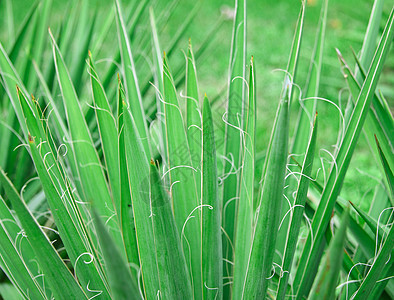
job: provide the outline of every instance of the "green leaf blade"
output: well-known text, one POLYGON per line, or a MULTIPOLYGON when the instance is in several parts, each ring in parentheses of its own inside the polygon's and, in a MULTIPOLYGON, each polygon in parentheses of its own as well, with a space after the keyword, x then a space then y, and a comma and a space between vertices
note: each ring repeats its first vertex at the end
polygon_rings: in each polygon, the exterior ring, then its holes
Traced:
POLYGON ((155 164, 151 160, 150 169, 150 199, 152 214, 153 231, 155 240, 160 286, 160 295, 165 299, 192 299, 192 291, 191 284, 187 270, 186 261, 181 248, 181 243, 173 214, 171 208, 171 204, 166 191, 164 190, 162 182, 155 164))
MULTIPOLYGON (((26 205, 2 169, 0 169, 0 180, 18 216, 24 230, 25 230, 29 240, 36 255, 38 262, 44 273, 47 282, 50 287, 53 294, 57 299, 69 299, 75 297, 79 299, 87 299, 86 295, 59 256, 41 229, 40 226, 31 214, 26 205)), ((29 140, 35 147, 34 140, 29 140)))
POLYGON ((118 156, 119 154, 117 138, 118 132, 116 126, 116 121, 113 115, 106 96, 95 67, 91 53, 89 51, 89 60, 91 83, 95 108, 96 118, 97 118, 102 145, 111 189, 117 214, 120 216, 120 189, 119 166, 119 160, 118 156))
MULTIPOLYGON (((198 90, 196 69, 194 57, 192 49, 191 41, 189 39, 189 45, 187 54, 186 75, 186 110, 187 114, 186 119, 186 124, 187 136, 190 152, 191 159, 193 168, 198 170, 200 166, 201 156, 201 130, 200 132, 201 124, 201 120, 199 98, 198 90)), ((201 186, 201 181, 200 176, 196 176, 196 186, 199 187, 201 186)), ((201 192, 197 189, 199 197, 201 192)))
MULTIPOLYGON (((134 215, 135 233, 137 241, 139 257, 145 295, 147 299, 156 299, 158 290, 160 290, 157 263, 155 243, 153 232, 149 194, 149 170, 148 161, 132 115, 124 102, 122 106, 124 127, 121 134, 124 135, 123 139, 126 163, 126 179, 130 182, 130 186, 127 185, 128 193, 131 194, 131 209, 127 203, 122 204, 122 217, 126 219, 130 214, 134 215)), ((123 224, 127 225, 129 221, 125 220, 123 224)))
POLYGON ((394 9, 392 10, 373 60, 366 79, 361 89, 347 129, 336 158, 337 168, 332 169, 327 183, 322 195, 319 206, 314 216, 312 224, 312 229, 314 237, 314 241, 309 233, 296 275, 294 283, 298 299, 308 294, 309 288, 313 281, 315 273, 314 268, 319 259, 318 251, 324 242, 322 238, 329 222, 331 213, 341 189, 343 181, 363 125, 382 69, 385 58, 389 50, 390 44, 394 37, 393 22, 394 9))
POLYGON ((96 230, 99 240, 101 246, 102 252, 106 267, 108 279, 111 290, 111 299, 117 300, 128 299, 134 300, 135 299, 141 299, 140 293, 133 279, 123 255, 120 254, 118 249, 102 220, 95 210, 93 210, 93 218, 96 230))
MULTIPOLYGON (((245 103, 245 86, 244 81, 246 72, 245 68, 246 54, 246 0, 235 0, 235 14, 233 28, 229 69, 229 81, 228 99, 226 115, 227 118, 225 138, 225 153, 226 159, 224 163, 224 174, 222 207, 223 209, 223 228, 230 240, 223 240, 223 257, 233 262, 233 252, 231 244, 234 242, 235 223, 237 207, 238 187, 239 178, 240 174, 239 169, 242 151, 241 138, 241 132, 240 128, 243 128, 243 124, 245 103)), ((225 276, 232 276, 231 266, 225 263, 225 276)), ((229 297, 231 286, 225 288, 225 297, 229 297)))
POLYGON ((220 206, 218 194, 218 185, 217 170, 215 142, 212 115, 208 98, 204 96, 203 109, 203 132, 202 136, 203 140, 202 157, 202 245, 202 278, 204 284, 203 293, 203 299, 222 299, 223 295, 223 271, 222 256, 221 223, 220 206))
POLYGON ((314 124, 310 138, 307 152, 304 161, 297 189, 296 197, 292 211, 290 211, 291 216, 290 219, 288 232, 282 265, 282 272, 278 288, 277 299, 285 299, 290 272, 294 257, 299 236, 299 232, 301 227, 301 222, 303 217, 304 209, 307 199, 307 195, 309 186, 310 178, 312 172, 317 136, 317 115, 316 115, 314 124))
POLYGON ((394 253, 393 249, 394 245, 394 226, 391 226, 390 230, 385 240, 383 246, 379 250, 376 257, 374 259, 372 265, 362 283, 360 287, 355 294, 353 299, 368 299, 368 297, 378 280, 382 279, 382 275, 386 273, 382 271, 386 268, 390 269, 393 264, 391 260, 388 263, 388 260, 394 253))
POLYGON ((345 241, 346 235, 346 231, 349 220, 349 208, 347 208, 343 215, 342 214, 340 225, 338 230, 331 241, 330 246, 326 255, 325 259, 322 264, 311 292, 311 298, 309 298, 313 300, 322 299, 331 299, 335 298, 335 291, 341 269, 342 262, 344 254, 344 250, 343 249, 345 241))
POLYGON ((111 232, 120 249, 124 248, 122 239, 120 233, 113 202, 109 193, 109 190, 98 155, 95 149, 83 114, 77 96, 58 46, 52 36, 53 46, 53 54, 55 62, 58 79, 64 102, 70 133, 72 150, 75 154, 75 159, 77 163, 77 171, 83 187, 83 199, 87 202, 95 207, 100 215, 108 220, 107 225, 112 228, 111 232))
POLYGON ((248 100, 248 106, 246 122, 246 131, 244 135, 244 148, 240 187, 240 193, 238 207, 237 225, 235 239, 235 250, 234 275, 234 282, 233 293, 235 299, 240 299, 242 294, 243 284, 246 274, 246 270, 252 241, 253 221, 253 214, 255 171, 255 149, 256 127, 256 95, 254 63, 252 56, 250 64, 248 100))
POLYGON ((283 194, 284 182, 288 152, 287 153, 289 120, 288 113, 288 101, 281 101, 279 105, 276 121, 272 135, 271 141, 270 152, 267 162, 267 168, 265 174, 256 224, 253 236, 253 240, 242 295, 242 299, 259 299, 265 296, 268 286, 268 280, 271 276, 273 259, 275 250, 276 237, 280 219, 279 210, 280 212, 283 194))
POLYGON ((25 260, 33 259, 35 255, 31 248, 28 254, 26 251, 22 257, 19 247, 15 242, 17 236, 21 229, 16 225, 17 223, 6 204, 3 198, 0 195, 0 217, 2 221, 0 223, 0 249, 1 251, 0 266, 3 271, 14 285, 18 287, 19 293, 23 295, 25 298, 32 297, 39 299, 43 299, 46 297, 44 292, 36 281, 34 277, 25 260))
POLYGON ((191 279, 193 283, 194 297, 200 299, 202 295, 203 284, 201 280, 201 259, 200 255, 201 243, 201 236, 200 217, 197 208, 200 204, 196 185, 195 176, 198 176, 198 171, 192 167, 191 157, 183 120, 173 80, 166 57, 164 57, 163 74, 164 99, 165 105, 164 104, 168 161, 168 167, 169 181, 171 184, 171 192, 173 203, 174 214, 179 235, 183 236, 182 241, 191 279))
POLYGON ((86 230, 75 202, 69 189, 64 181, 57 162, 48 142, 41 124, 39 124, 39 117, 34 115, 30 108, 28 101, 22 92, 18 90, 22 109, 26 118, 27 127, 31 133, 34 140, 39 140, 41 145, 37 146, 35 142, 30 142, 30 152, 48 202, 52 212, 53 217, 57 225, 58 230, 71 261, 75 267, 78 262, 79 257, 83 254, 87 255, 96 260, 89 264, 78 264, 77 273, 79 279, 84 286, 88 285, 95 290, 101 290, 103 295, 109 296, 105 282, 100 271, 94 251, 88 246, 90 242, 86 234, 86 230))
POLYGON ((116 9, 116 16, 118 32, 118 35, 121 52, 122 63, 125 81, 126 98, 133 109, 133 114, 138 130, 138 132, 143 142, 144 148, 146 153, 150 153, 150 146, 147 126, 139 86, 133 57, 132 55, 130 43, 122 15, 122 10, 118 0, 115 1, 116 9))

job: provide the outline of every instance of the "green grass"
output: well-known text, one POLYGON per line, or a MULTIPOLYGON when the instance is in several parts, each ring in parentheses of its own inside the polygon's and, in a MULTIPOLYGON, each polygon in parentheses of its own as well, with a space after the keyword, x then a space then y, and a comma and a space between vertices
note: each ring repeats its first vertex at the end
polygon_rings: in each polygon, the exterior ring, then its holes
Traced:
POLYGON ((306 298, 341 299, 394 298, 394 286, 391 277, 394 239, 392 222, 393 190, 393 119, 390 109, 393 90, 390 85, 393 63, 391 44, 394 35, 393 8, 379 0, 374 2, 379 9, 372 11, 369 1, 308 1, 304 7, 301 3, 235 0, 234 22, 223 17, 223 10, 229 14, 234 1, 168 2, 164 1, 118 2, 72 1, 67 4, 49 0, 43 0, 30 7, 22 2, 5 1, 0 3, 6 12, 0 34, 0 113, 3 117, 0 126, 0 293, 4 299, 93 299, 301 299, 306 298), (30 9, 32 13, 26 23, 21 22, 30 9))

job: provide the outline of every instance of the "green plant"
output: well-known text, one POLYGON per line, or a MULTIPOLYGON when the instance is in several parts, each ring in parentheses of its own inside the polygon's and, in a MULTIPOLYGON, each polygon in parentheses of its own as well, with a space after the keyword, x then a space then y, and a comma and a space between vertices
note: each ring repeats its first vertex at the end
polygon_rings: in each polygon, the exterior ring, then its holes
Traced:
MULTIPOLYGON (((378 37, 383 1, 376 0, 360 56, 355 55, 356 71, 352 71, 338 50, 340 62, 351 94, 345 111, 338 107, 341 123, 336 150, 326 178, 321 178, 314 169, 318 131, 318 114, 319 90, 328 7, 328 0, 323 2, 308 79, 301 93, 295 90, 304 25, 305 3, 302 3, 269 145, 266 150, 261 182, 257 191, 256 107, 258 102, 253 56, 246 69, 246 0, 236 0, 229 77, 227 110, 219 124, 213 115, 207 95, 200 101, 195 58, 189 41, 185 72, 171 72, 166 54, 162 57, 156 23, 165 22, 165 15, 156 19, 153 10, 148 10, 152 39, 143 36, 139 44, 144 52, 152 44, 154 69, 148 73, 135 58, 131 42, 136 25, 146 19, 147 0, 131 5, 129 15, 115 0, 115 14, 109 16, 96 40, 104 40, 115 16, 120 50, 113 59, 121 63, 117 81, 114 77, 115 69, 110 65, 102 78, 93 56, 101 44, 93 39, 94 22, 89 21, 86 4, 82 4, 80 29, 74 58, 69 55, 74 20, 67 20, 55 35, 50 32, 54 62, 44 73, 37 63, 44 50, 44 34, 51 2, 47 0, 33 6, 12 47, 7 52, 0 43, 0 68, 4 90, 0 109, 7 117, 0 128, 0 220, 0 266, 6 276, 0 284, 0 294, 6 299, 86 299, 204 299, 325 298, 362 299, 394 296, 393 258, 393 121, 386 99, 376 88, 394 34, 392 9, 377 47, 374 42, 378 37), (382 171, 368 213, 339 196, 359 137, 363 130, 382 171), (20 55, 21 47, 31 26, 30 56, 20 55), (185 111, 180 104, 177 87, 185 79, 185 111), (40 99, 28 96, 30 90, 44 93, 40 99), (154 80, 154 92, 149 94, 149 79, 154 80), (87 89, 84 83, 85 75, 91 80, 87 89), (225 122, 225 132, 220 131, 221 121, 225 122), (294 110, 299 118, 293 122, 294 110)), ((179 40, 196 12, 192 11, 174 40, 179 40)), ((77 4, 72 11, 81 9, 77 4)))

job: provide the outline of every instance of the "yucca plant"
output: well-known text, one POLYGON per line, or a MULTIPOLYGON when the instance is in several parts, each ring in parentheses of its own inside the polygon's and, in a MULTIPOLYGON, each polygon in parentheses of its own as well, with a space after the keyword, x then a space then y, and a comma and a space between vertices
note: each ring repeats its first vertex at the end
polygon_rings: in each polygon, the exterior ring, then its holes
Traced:
POLYGON ((52 46, 53 63, 42 66, 51 0, 44 0, 33 5, 16 37, 7 51, 0 43, 0 65, 2 84, 0 112, 4 115, 0 129, 0 264, 2 271, 0 294, 4 299, 286 299, 373 299, 394 297, 393 265, 393 119, 386 99, 377 86, 394 34, 392 9, 380 35, 383 1, 375 0, 360 54, 354 56, 356 68, 352 69, 338 50, 339 63, 350 93, 346 109, 335 104, 336 100, 319 97, 319 90, 329 1, 323 1, 308 78, 301 89, 297 75, 304 27, 306 4, 302 2, 269 144, 265 149, 257 149, 258 127, 255 63, 246 57, 247 31, 246 0, 235 0, 234 19, 225 114, 218 120, 212 112, 219 104, 201 96, 197 76, 196 59, 206 47, 206 41, 194 56, 190 40, 186 56, 186 66, 172 72, 168 58, 198 9, 192 11, 179 30, 166 53, 162 54, 158 28, 168 21, 166 13, 156 18, 152 7, 147 14, 148 1, 134 2, 126 10, 115 0, 114 11, 101 26, 98 35, 93 35, 96 25, 88 16, 86 2, 72 4, 70 17, 79 12, 79 22, 73 17, 66 19, 56 33, 48 32, 52 46), (341 198, 341 189, 362 131, 382 172, 365 212, 354 200, 341 198), (328 167, 319 174, 316 162, 320 155, 317 150, 319 108, 327 102, 338 108, 340 126, 337 136, 338 141, 328 167), (113 60, 119 63, 100 70, 94 58, 111 29, 117 31, 118 46, 113 60), (134 55, 136 49, 153 55, 152 69, 148 71, 134 55), (258 154, 265 150, 262 178, 258 178, 258 154), (137 43, 136 25, 145 23, 146 27, 137 43), (185 93, 177 93, 184 80, 185 93), (186 102, 185 108, 179 100, 181 96, 186 102), (115 18, 116 29, 111 27, 115 18))

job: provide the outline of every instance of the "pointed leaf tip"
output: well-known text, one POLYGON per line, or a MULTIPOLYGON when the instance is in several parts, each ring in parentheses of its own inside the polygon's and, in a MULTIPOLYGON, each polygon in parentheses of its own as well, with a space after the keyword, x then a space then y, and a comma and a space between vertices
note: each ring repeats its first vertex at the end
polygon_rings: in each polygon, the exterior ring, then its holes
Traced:
POLYGON ((374 134, 375 141, 378 147, 380 148, 380 145, 378 140, 376 134, 374 134))
POLYGON ((49 26, 48 28, 48 32, 52 40, 54 41, 54 38, 51 30, 49 26))

